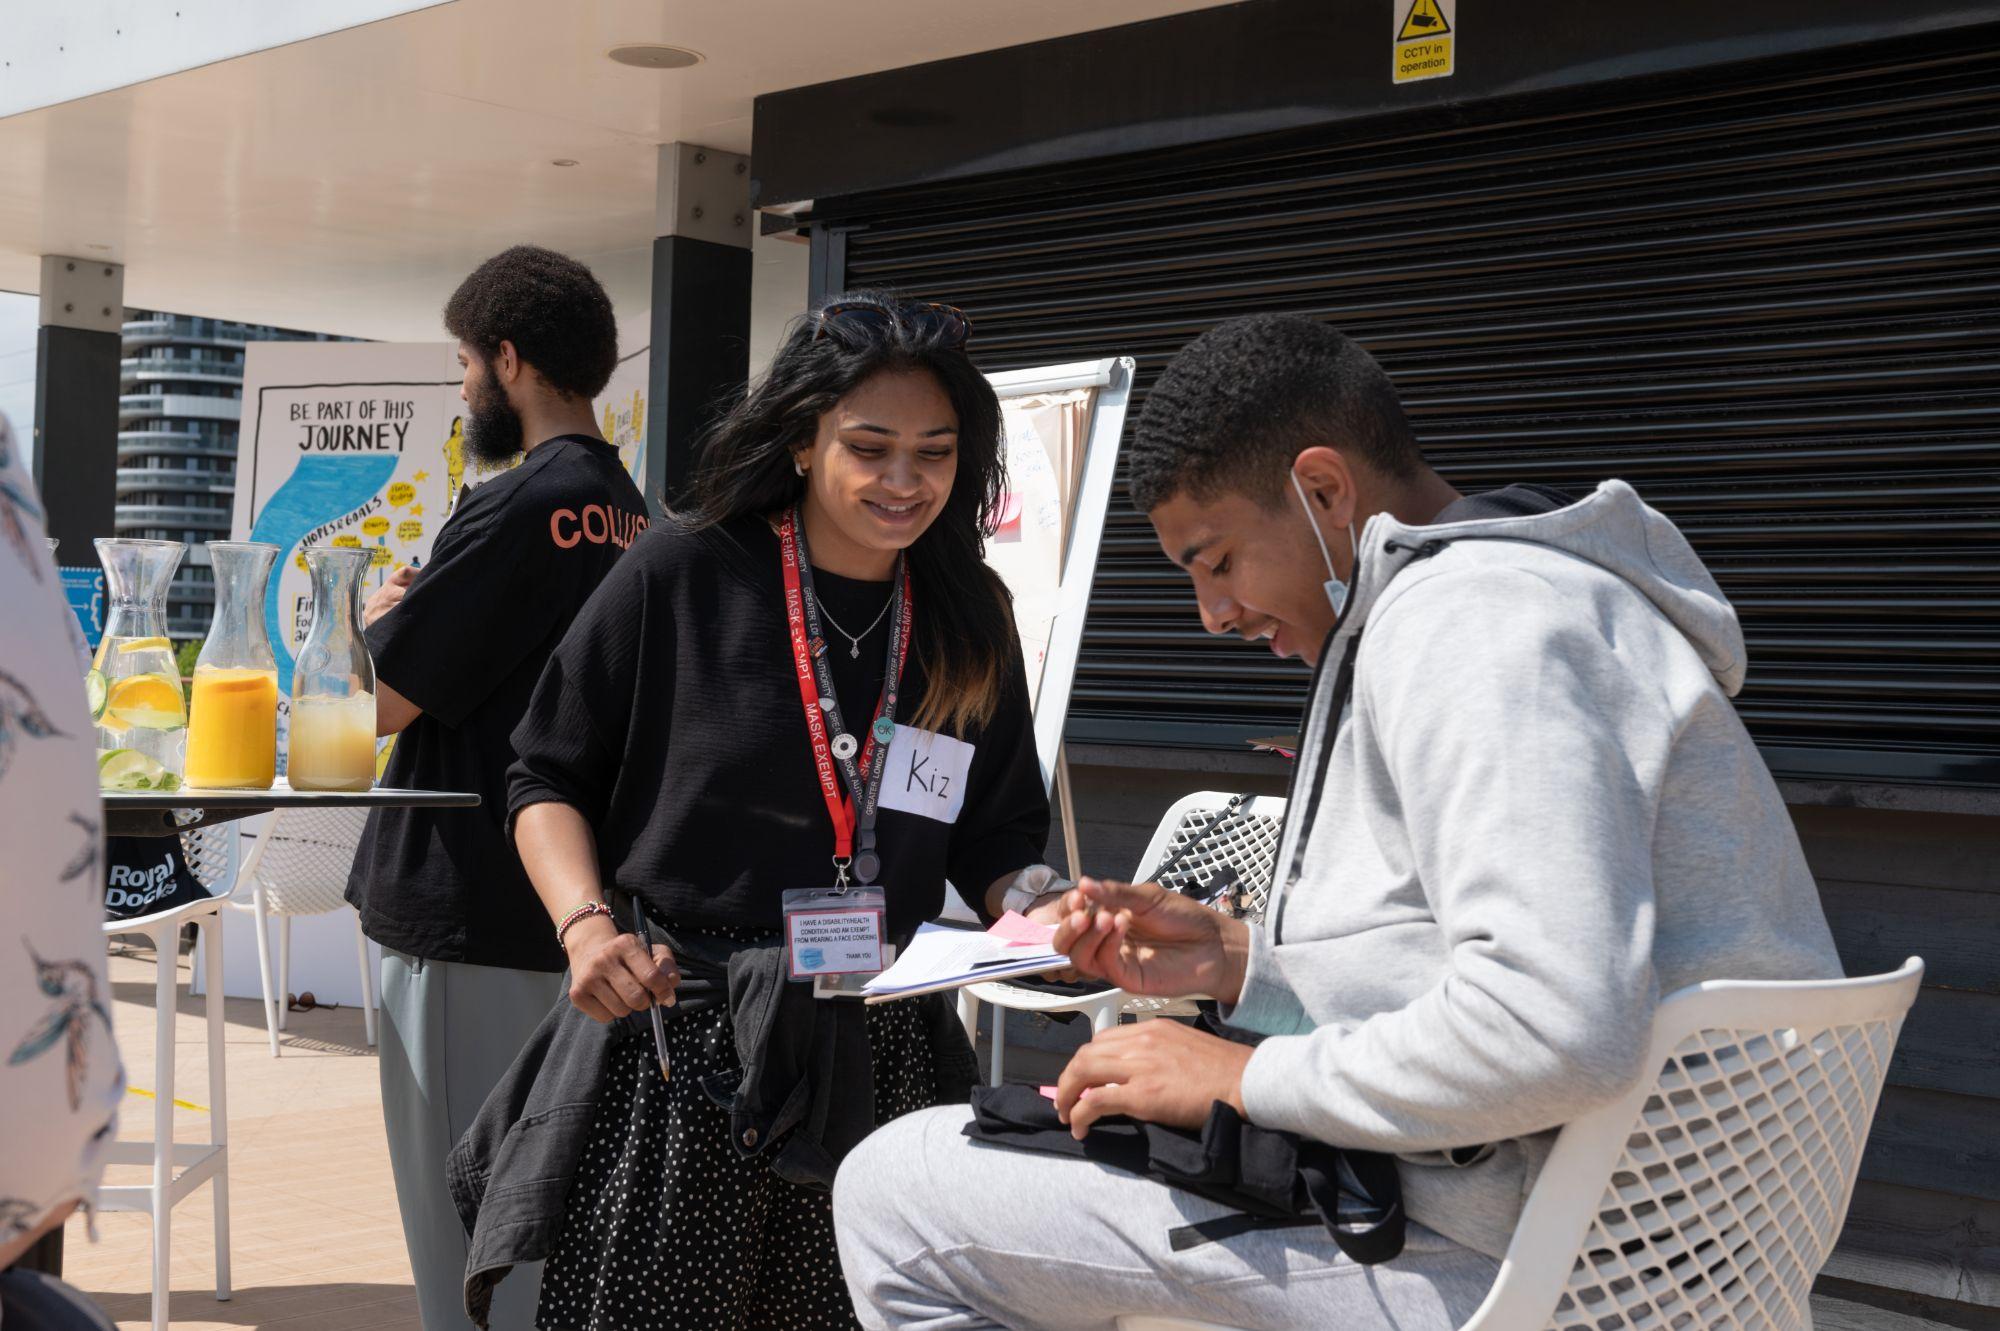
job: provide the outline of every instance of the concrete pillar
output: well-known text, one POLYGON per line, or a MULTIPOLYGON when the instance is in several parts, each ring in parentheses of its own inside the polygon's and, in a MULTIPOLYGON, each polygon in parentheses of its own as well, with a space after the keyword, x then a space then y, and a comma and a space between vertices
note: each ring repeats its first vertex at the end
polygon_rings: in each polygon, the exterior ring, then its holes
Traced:
POLYGON ((87 567, 95 561, 91 540, 114 535, 123 289, 123 265, 64 256, 42 257, 34 434, 35 478, 45 510, 48 534, 60 541, 64 562, 87 567))
POLYGON ((739 399, 748 375, 752 270, 751 247, 756 224, 750 203, 748 158, 690 144, 674 143, 659 148, 652 288, 649 403, 643 489, 657 516, 662 502, 671 507, 684 490, 694 466, 696 444, 713 421, 739 399))

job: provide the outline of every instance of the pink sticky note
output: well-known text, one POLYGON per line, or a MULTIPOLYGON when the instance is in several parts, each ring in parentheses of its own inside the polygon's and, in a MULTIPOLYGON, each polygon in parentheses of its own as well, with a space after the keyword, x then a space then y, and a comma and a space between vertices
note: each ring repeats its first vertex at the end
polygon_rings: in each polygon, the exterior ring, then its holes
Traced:
POLYGON ((987 931, 990 936, 997 938, 1011 946, 1035 946, 1046 947, 1051 944, 1055 931, 1053 927, 1029 920, 1017 911, 1009 910, 987 931))

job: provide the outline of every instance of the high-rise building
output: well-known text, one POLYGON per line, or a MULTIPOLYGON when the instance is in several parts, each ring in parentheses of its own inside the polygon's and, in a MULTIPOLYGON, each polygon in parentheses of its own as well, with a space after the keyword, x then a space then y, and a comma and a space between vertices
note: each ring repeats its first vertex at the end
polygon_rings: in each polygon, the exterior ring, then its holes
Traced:
POLYGON ((128 309, 123 327, 115 527, 120 536, 184 541, 189 548, 173 584, 168 611, 168 631, 176 638, 201 638, 208 629, 214 602, 213 571, 204 542, 228 538, 231 524, 245 345, 255 341, 340 341, 327 335, 188 316, 128 309))

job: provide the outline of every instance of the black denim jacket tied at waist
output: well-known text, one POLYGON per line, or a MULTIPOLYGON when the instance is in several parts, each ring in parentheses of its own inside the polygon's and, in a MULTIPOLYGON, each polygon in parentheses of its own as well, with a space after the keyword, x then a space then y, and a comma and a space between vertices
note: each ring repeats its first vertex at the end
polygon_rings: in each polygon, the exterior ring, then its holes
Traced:
MULTIPOLYGON (((840 1160, 875 1127, 872 1061, 863 1005, 854 1000, 815 1000, 811 984, 789 982, 784 949, 777 937, 746 943, 654 925, 654 937, 671 947, 683 977, 677 1008, 693 1013, 728 1002, 739 1067, 703 1078, 702 1088, 729 1116, 731 1142, 744 1159, 763 1157, 779 1176, 802 1187, 829 1190, 840 1160)), ((644 1013, 606 1025, 593 1021, 564 997, 537 1029, 449 1157, 447 1184, 470 1239, 465 1288, 467 1315, 485 1328, 493 1289, 513 1265, 547 1259, 554 1249, 566 1200, 619 1041, 653 1038, 644 1013)), ((923 1003, 941 1103, 965 1103, 977 1078, 973 1051, 948 1002, 931 994, 911 1001, 923 1003)))

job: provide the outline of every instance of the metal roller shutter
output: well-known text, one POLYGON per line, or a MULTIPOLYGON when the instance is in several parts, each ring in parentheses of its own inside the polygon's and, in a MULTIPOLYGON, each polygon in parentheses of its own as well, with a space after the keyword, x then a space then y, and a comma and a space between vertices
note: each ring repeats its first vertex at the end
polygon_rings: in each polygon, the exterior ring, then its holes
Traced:
MULTIPOLYGON (((1582 491, 1603 477, 1622 476, 1687 531, 1743 614, 1753 666, 1738 707, 1776 770, 1784 774, 2000 785, 2000 375, 2000 56, 1959 34, 1941 51, 1900 51, 1667 92, 1618 83, 1514 119, 1154 157, 821 206, 825 281, 895 289, 967 308, 981 365, 994 370, 1123 352, 1138 357, 1141 395, 1178 346, 1221 319, 1252 311, 1289 310, 1332 321, 1371 348, 1397 380, 1429 457, 1461 489, 1532 479, 1582 491)), ((1295 725, 1306 679, 1299 667, 1201 633, 1187 586, 1120 493, 1107 534, 1069 730, 1074 739, 1225 746, 1295 725)))

